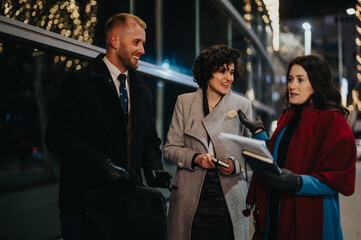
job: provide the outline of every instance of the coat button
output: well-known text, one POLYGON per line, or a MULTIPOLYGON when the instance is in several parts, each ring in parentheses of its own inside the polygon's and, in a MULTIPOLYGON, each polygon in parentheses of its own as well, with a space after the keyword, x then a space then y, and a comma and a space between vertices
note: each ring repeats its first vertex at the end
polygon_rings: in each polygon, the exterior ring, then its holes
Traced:
POLYGON ((177 164, 181 169, 183 167, 183 163, 179 162, 177 164))
POLYGON ((244 168, 241 168, 241 169, 242 174, 245 170, 244 168))

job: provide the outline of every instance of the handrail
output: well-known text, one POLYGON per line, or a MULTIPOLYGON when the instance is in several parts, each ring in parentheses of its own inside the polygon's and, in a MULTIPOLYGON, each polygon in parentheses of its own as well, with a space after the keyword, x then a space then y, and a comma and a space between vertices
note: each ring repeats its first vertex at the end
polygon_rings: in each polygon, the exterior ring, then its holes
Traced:
POLYGON ((18 39, 34 45, 52 49, 71 54, 73 56, 85 59, 90 60, 94 58, 100 53, 105 53, 105 49, 98 47, 70 38, 61 35, 41 28, 8 18, 0 15, 0 33, 9 37, 18 39))
MULTIPOLYGON (((105 49, 70 38, 61 35, 41 28, 23 23, 0 15, 0 36, 4 36, 45 48, 66 53, 83 59, 90 60, 94 58, 99 54, 105 54, 105 49)), ((162 67, 143 61, 139 61, 139 66, 137 70, 142 73, 175 83, 196 88, 199 86, 193 81, 193 77, 171 70, 162 68, 162 67)), ((276 110, 254 99, 253 105, 257 108, 267 112, 273 116, 276 110)))
MULTIPOLYGON (((50 49, 59 51, 84 59, 90 60, 101 54, 105 54, 105 49, 66 37, 56 33, 48 31, 44 29, 30 25, 2 16, 0 16, 0 33, 12 38, 25 41, 32 44, 50 49)), ((198 87, 191 76, 183 74, 167 69, 165 69, 156 65, 142 61, 139 61, 139 66, 138 71, 148 75, 156 76, 156 77, 192 87, 198 87)))

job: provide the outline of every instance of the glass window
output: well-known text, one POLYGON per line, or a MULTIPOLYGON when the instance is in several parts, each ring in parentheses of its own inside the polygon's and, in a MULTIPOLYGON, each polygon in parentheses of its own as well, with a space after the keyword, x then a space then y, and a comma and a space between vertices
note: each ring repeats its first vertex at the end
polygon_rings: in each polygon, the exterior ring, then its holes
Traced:
POLYGON ((156 41, 156 21, 155 16, 156 12, 155 5, 155 0, 133 0, 134 4, 134 10, 133 14, 134 14, 141 18, 147 24, 146 35, 145 53, 141 58, 141 60, 154 64, 157 64, 156 41))
POLYGON ((212 1, 208 0, 200 0, 200 38, 202 46, 208 46, 216 44, 228 44, 228 19, 212 1))
MULTIPOLYGON (((0 164, 6 167, 0 169, 7 169, 11 166, 12 170, 17 170, 17 174, 21 175, 23 170, 31 171, 35 170, 39 175, 33 179, 38 180, 46 176, 50 179, 55 178, 57 173, 53 171, 57 169, 56 162, 52 162, 48 152, 44 149, 43 138, 47 117, 55 98, 60 85, 66 73, 82 68, 87 65, 86 61, 74 58, 62 54, 35 48, 29 45, 9 39, 0 38, 1 45, 0 60, 0 75, 2 76, 0 80, 0 155, 2 160, 0 164), (42 172, 37 170, 42 168, 42 172)), ((24 181, 18 184, 31 184, 31 181, 24 181)), ((9 189, 12 183, 8 183, 9 189)))
POLYGON ((247 47, 249 44, 245 39, 243 35, 239 30, 239 29, 233 26, 232 29, 232 47, 237 49, 241 51, 241 57, 240 59, 243 72, 239 80, 233 84, 233 88, 234 90, 239 92, 240 93, 245 94, 248 88, 249 83, 248 79, 250 74, 247 70, 247 64, 248 60, 247 47))
POLYGON ((169 68, 176 71, 190 75, 192 75, 192 69, 195 57, 195 0, 185 0, 183 1, 164 1, 164 13, 163 24, 164 30, 163 34, 164 46, 164 53, 163 62, 169 64, 169 68))
POLYGON ((57 182, 59 175, 59 161, 44 146, 43 138, 48 116, 60 85, 66 74, 87 65, 87 61, 79 59, 60 53, 33 47, 17 40, 0 37, 0 167, 0 190, 2 194, 2 213, 7 222, 4 226, 0 227, 1 239, 25 239, 30 237, 34 239, 58 239, 60 235, 59 213, 57 209, 58 201, 58 189, 57 182))
MULTIPOLYGON (((81 6, 81 9, 84 9, 84 4, 92 4, 93 18, 89 18, 95 20, 92 30, 93 38, 93 45, 103 48, 105 48, 104 27, 106 22, 109 18, 115 14, 123 12, 128 13, 130 12, 130 8, 129 1, 99 1, 92 0, 84 1, 76 0, 77 4, 81 6), (96 19, 93 19, 95 15, 96 19)), ((89 23, 89 19, 84 15, 82 23, 89 23)))

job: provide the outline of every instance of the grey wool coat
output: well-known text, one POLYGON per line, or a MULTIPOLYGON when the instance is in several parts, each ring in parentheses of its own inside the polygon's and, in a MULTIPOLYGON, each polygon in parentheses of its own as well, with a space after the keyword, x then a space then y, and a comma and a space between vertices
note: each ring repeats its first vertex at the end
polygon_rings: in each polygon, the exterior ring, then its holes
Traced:
POLYGON ((250 101, 229 91, 223 98, 219 104, 205 118, 203 110, 203 94, 200 88, 196 92, 184 94, 178 96, 173 115, 164 150, 165 157, 170 161, 178 165, 177 172, 173 183, 179 188, 171 192, 169 209, 167 221, 168 240, 186 240, 190 239, 192 222, 197 208, 202 186, 205 176, 207 170, 200 167, 191 168, 192 157, 196 153, 208 153, 207 132, 213 144, 216 155, 216 158, 223 160, 231 156, 235 157, 235 174, 228 176, 222 175, 219 171, 219 177, 233 226, 234 236, 236 240, 249 240, 249 219, 243 216, 242 211, 245 207, 245 200, 247 192, 247 184, 244 177, 244 160, 240 153, 236 156, 229 153, 222 144, 218 137, 221 132, 244 135, 245 127, 241 124, 237 115, 237 110, 241 109, 246 115, 251 120, 252 110, 250 101))

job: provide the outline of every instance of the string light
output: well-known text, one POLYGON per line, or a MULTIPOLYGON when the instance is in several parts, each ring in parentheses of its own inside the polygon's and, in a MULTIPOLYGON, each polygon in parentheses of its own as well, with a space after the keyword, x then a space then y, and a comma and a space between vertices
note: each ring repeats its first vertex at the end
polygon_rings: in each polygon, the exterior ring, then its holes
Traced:
POLYGON ((279 0, 264 0, 264 3, 268 12, 269 17, 271 22, 271 24, 273 31, 273 39, 272 44, 273 42, 273 47, 274 51, 279 51, 279 36, 280 32, 279 23, 279 0))
POLYGON ((361 46, 361 42, 359 38, 355 38, 357 39, 355 41, 357 46, 361 46))
POLYGON ((252 72, 252 66, 251 62, 247 62, 246 67, 247 72, 252 72))
MULTIPOLYGON (((361 29, 360 25, 361 17, 360 13, 361 9, 361 0, 358 0, 356 4, 355 5, 355 15, 358 22, 355 26, 358 34, 358 37, 356 37, 355 41, 358 51, 359 52, 360 52, 361 44, 361 39, 360 41, 361 33, 361 29)), ((357 89, 353 89, 352 92, 352 98, 353 100, 352 105, 354 106, 358 106, 358 110, 361 111, 360 97, 359 99, 360 94, 358 90, 357 89)), ((357 76, 357 80, 359 83, 360 85, 361 81, 361 58, 359 54, 356 55, 357 65, 357 70, 358 72, 356 76, 357 76)))
POLYGON ((359 34, 360 36, 361 34, 361 26, 360 28, 357 24, 356 26, 356 29, 359 34))
POLYGON ((246 51, 248 55, 251 55, 252 53, 252 49, 251 48, 247 48, 246 51))
MULTIPOLYGON (((88 0, 84 9, 80 8, 76 0, 56 1, 48 8, 44 8, 45 3, 49 5, 49 1, 41 0, 22 0, 14 1, 8 0, 3 4, 4 8, 2 11, 6 17, 42 28, 59 34, 68 37, 91 44, 93 43, 94 34, 94 30, 98 20, 96 16, 98 9, 98 3, 94 0, 88 0)), ((54 59, 54 63, 59 64, 65 64, 66 69, 75 68, 79 69, 82 67, 78 60, 76 64, 72 58, 65 62, 66 58, 65 56, 56 56, 54 59)), ((38 57, 39 51, 34 51, 33 55, 38 57)))

